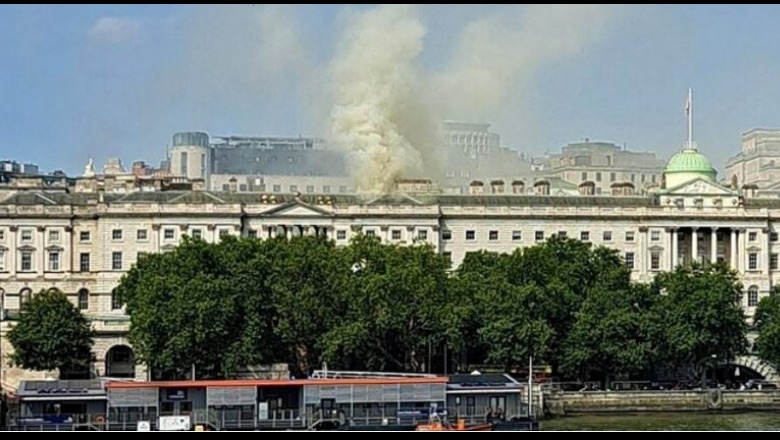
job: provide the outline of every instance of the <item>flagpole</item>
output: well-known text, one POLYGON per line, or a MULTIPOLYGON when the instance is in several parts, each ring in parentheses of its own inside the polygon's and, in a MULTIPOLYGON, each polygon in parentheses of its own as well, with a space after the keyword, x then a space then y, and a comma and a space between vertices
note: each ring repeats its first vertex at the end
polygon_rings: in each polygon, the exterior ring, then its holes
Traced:
POLYGON ((686 106, 688 121, 688 148, 691 149, 693 148, 692 133, 693 133, 692 124, 692 91, 689 87, 688 95, 687 108, 686 106))

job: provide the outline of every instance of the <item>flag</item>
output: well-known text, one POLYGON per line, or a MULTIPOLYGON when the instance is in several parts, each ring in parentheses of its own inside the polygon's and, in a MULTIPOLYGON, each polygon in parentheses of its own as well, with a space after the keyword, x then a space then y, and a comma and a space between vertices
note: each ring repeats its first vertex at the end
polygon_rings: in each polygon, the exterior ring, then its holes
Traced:
POLYGON ((692 96, 691 89, 689 89, 689 91, 687 99, 685 108, 685 112, 686 116, 690 116, 692 104, 692 96))

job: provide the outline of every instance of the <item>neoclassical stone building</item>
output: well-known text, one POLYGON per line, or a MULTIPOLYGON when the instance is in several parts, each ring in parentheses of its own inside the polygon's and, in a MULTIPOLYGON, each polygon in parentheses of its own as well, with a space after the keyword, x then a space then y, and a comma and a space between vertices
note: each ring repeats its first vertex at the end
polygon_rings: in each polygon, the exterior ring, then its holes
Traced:
MULTIPOLYGON (((620 250, 636 281, 649 281, 655 274, 691 260, 724 260, 738 271, 747 291, 742 304, 750 316, 758 302, 780 280, 778 226, 780 219, 780 200, 756 198, 718 184, 709 161, 694 148, 686 148, 671 159, 664 177, 665 186, 647 196, 635 196, 629 184, 623 184, 609 196, 599 196, 586 189, 581 196, 551 196, 546 181, 530 182, 536 195, 528 195, 523 181, 505 182, 474 183, 470 195, 440 195, 425 181, 402 181, 394 194, 363 198, 351 195, 215 192, 170 185, 168 190, 108 191, 99 177, 83 179, 74 187, 37 184, 32 180, 0 187, 0 304, 2 308, 0 365, 3 388, 14 389, 22 377, 44 376, 7 367, 10 347, 5 337, 22 302, 42 289, 60 288, 91 318, 98 335, 94 349, 93 373, 100 376, 145 377, 143 367, 133 365, 132 351, 125 337, 129 319, 111 291, 141 253, 162 252, 174 248, 185 233, 213 243, 230 234, 264 239, 278 235, 321 234, 343 245, 358 233, 379 236, 383 242, 407 244, 428 243, 450 258, 455 268, 469 251, 486 250, 508 252, 518 247, 533 246, 554 235, 563 235, 620 250)), ((743 364, 765 374, 770 372, 753 360, 743 359, 743 364)))

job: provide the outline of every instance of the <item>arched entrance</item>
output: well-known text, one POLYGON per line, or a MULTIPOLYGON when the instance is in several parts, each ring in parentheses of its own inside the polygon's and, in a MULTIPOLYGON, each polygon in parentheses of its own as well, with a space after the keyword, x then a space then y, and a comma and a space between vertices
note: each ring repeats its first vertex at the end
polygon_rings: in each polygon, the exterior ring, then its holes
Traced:
POLYGON ((105 361, 106 363, 105 374, 107 377, 126 378, 135 378, 135 361, 133 352, 130 347, 123 345, 118 345, 113 347, 107 352, 105 361))

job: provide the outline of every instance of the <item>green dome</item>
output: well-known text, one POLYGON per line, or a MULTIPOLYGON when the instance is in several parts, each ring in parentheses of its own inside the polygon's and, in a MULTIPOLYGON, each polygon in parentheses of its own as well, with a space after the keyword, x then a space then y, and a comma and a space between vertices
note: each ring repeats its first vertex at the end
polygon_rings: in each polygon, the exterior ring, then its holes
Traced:
POLYGON ((665 169, 665 173, 700 173, 714 178, 716 172, 707 158, 695 149, 691 148, 685 149, 673 156, 669 161, 665 169))

